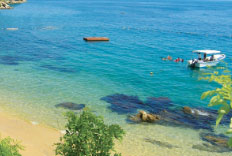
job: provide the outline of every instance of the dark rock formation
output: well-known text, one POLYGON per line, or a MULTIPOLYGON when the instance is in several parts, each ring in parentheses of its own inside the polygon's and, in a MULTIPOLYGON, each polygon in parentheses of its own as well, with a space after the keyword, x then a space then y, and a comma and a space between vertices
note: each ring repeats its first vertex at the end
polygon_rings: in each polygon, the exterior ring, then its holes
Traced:
POLYGON ((202 151, 213 152, 220 153, 227 152, 231 152, 231 150, 227 148, 220 147, 213 145, 204 143, 202 144, 193 145, 192 148, 195 149, 202 151))
POLYGON ((130 116, 129 119, 130 120, 136 122, 151 122, 149 123, 159 121, 161 119, 159 115, 158 115, 147 113, 144 111, 139 111, 139 112, 138 114, 134 116, 130 116))
POLYGON ((145 105, 149 107, 148 110, 150 112, 157 113, 163 110, 169 109, 169 107, 173 106, 173 104, 171 100, 167 97, 150 97, 145 101, 145 105))
MULTIPOLYGON (((215 123, 217 116, 217 111, 215 110, 203 108, 193 108, 185 106, 186 107, 179 107, 175 106, 173 102, 169 98, 165 97, 150 97, 145 100, 145 102, 141 101, 137 96, 130 96, 122 94, 114 94, 101 98, 101 99, 111 104, 109 107, 111 110, 116 112, 119 114, 133 114, 137 113, 138 109, 143 110, 151 114, 155 114, 157 116, 152 119, 152 115, 148 117, 151 118, 144 122, 149 122, 148 120, 160 121, 154 123, 170 126, 178 126, 191 128, 196 129, 206 129, 212 131, 212 127, 215 123)), ((131 123, 132 122, 138 123, 142 121, 142 117, 141 112, 136 115, 129 116, 127 120, 131 123)), ((229 124, 230 120, 229 115, 227 115, 222 119, 221 124, 229 124)))
MULTIPOLYGON (((157 124, 159 124, 167 126, 175 126, 191 128, 196 129, 206 129, 211 131, 213 130, 212 127, 215 123, 215 122, 217 115, 210 112, 204 111, 204 113, 200 113, 198 112, 202 112, 200 110, 194 109, 197 113, 190 113, 191 108, 189 107, 187 110, 187 112, 184 112, 183 109, 176 109, 178 108, 169 109, 157 112, 155 115, 159 116, 159 122, 154 122, 157 124)), ((138 114, 134 116, 130 116, 128 119, 128 121, 137 123, 140 121, 139 118, 139 114, 138 114)), ((154 114, 154 111, 151 113, 154 114)), ((226 121, 229 122, 229 121, 230 120, 226 121)))
POLYGON ((193 145, 192 148, 204 151, 213 152, 221 153, 224 152, 232 152, 232 150, 228 145, 227 143, 229 139, 230 138, 222 134, 218 135, 211 133, 200 133, 200 136, 202 140, 208 142, 208 143, 199 144, 197 145, 193 145))
POLYGON ((229 148, 228 144, 227 143, 229 139, 230 138, 222 134, 218 135, 211 133, 201 133, 200 135, 201 139, 212 144, 212 145, 216 145, 222 147, 229 148))
POLYGON ((136 96, 130 96, 122 94, 115 94, 111 95, 101 98, 101 100, 105 101, 111 104, 109 107, 111 110, 117 112, 119 114, 136 113, 138 108, 139 109, 140 109, 144 107, 143 101, 142 101, 136 96))
POLYGON ((20 61, 31 61, 34 60, 29 57, 19 56, 14 55, 16 56, 4 55, 0 55, 0 64, 9 65, 18 65, 20 61))
POLYGON ((57 107, 61 107, 66 109, 75 110, 80 110, 84 108, 85 106, 85 104, 78 104, 71 102, 63 102, 65 103, 61 103, 54 106, 57 107))
POLYGON ((119 114, 125 114, 132 113, 136 113, 138 109, 141 109, 149 112, 156 113, 173 105, 170 99, 166 97, 150 97, 144 102, 141 100, 136 96, 132 96, 121 94, 112 94, 114 95, 109 95, 105 97, 101 98, 101 100, 105 101, 111 104, 109 107, 111 110, 116 112, 119 114))

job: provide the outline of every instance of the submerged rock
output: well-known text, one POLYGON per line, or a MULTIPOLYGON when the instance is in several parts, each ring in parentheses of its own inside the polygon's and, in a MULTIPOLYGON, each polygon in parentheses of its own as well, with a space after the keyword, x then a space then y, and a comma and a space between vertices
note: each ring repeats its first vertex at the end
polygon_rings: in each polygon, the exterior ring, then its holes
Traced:
POLYGON ((169 109, 169 107, 173 106, 173 102, 167 97, 150 97, 145 101, 145 105, 149 107, 148 111, 151 112, 157 113, 163 110, 168 109, 169 109))
POLYGON ((221 153, 224 152, 232 152, 232 150, 228 145, 227 143, 229 139, 230 138, 222 134, 217 135, 213 133, 200 133, 200 136, 202 140, 208 142, 208 143, 199 144, 197 145, 193 145, 192 148, 204 151, 213 152, 221 153))
POLYGON ((150 97, 144 102, 137 97, 139 96, 131 96, 123 94, 112 94, 114 95, 109 95, 105 97, 101 98, 101 100, 105 101, 111 104, 109 107, 111 110, 116 112, 119 114, 125 114, 132 113, 136 113, 138 109, 146 110, 147 111, 156 113, 164 109, 168 109, 168 107, 173 106, 171 101, 169 98, 165 97, 150 97))
POLYGON ((185 106, 183 108, 183 112, 187 114, 190 114, 194 116, 201 116, 210 117, 214 117, 217 115, 212 113, 211 112, 199 109, 189 108, 191 107, 185 106))
MULTIPOLYGON (((146 112, 150 112, 143 115, 140 113, 135 115, 131 115, 126 119, 130 122, 134 122, 139 123, 143 121, 148 122, 160 121, 154 123, 161 124, 167 126, 175 126, 186 127, 196 129, 206 129, 213 132, 212 126, 216 124, 215 123, 217 116, 217 111, 215 110, 203 108, 197 109, 199 108, 192 108, 187 106, 183 107, 176 107, 170 99, 166 97, 151 97, 147 98, 144 102, 136 96, 132 96, 121 94, 115 94, 104 97, 100 99, 111 104, 109 107, 112 111, 116 112, 119 114, 136 114, 138 109, 144 110, 146 112)), ((229 124, 230 121, 229 114, 222 119, 221 124, 229 124)))
POLYGON ((213 145, 220 146, 220 147, 229 148, 228 143, 229 137, 226 136, 222 134, 218 135, 211 133, 201 133, 200 136, 202 140, 210 143, 213 145))
POLYGON ((138 114, 134 116, 130 116, 129 119, 130 120, 136 122, 155 122, 160 120, 161 119, 159 115, 158 115, 147 113, 144 111, 139 111, 139 112, 138 114))
MULTIPOLYGON (((212 118, 197 115, 195 116, 191 114, 187 113, 185 113, 181 110, 175 108, 173 109, 166 109, 159 112, 154 115, 158 116, 159 117, 155 120, 160 122, 155 122, 156 124, 160 124, 166 126, 174 126, 191 128, 196 129, 206 129, 212 131, 212 125, 214 124, 215 120, 212 120, 212 118)), ((134 122, 139 123, 141 119, 141 113, 138 114, 133 116, 128 117, 129 121, 133 121, 134 122)), ((155 114, 153 113, 153 112, 151 114, 155 114)))
POLYGON ((78 104, 71 102, 63 102, 65 103, 61 103, 54 106, 57 107, 61 107, 66 109, 75 110, 82 110, 85 106, 85 104, 78 104))
POLYGON ((9 65, 17 65, 20 63, 18 62, 25 61, 31 61, 34 60, 28 57, 19 56, 15 55, 16 56, 6 55, 0 55, 0 64, 9 65))
POLYGON ((144 107, 143 102, 136 96, 130 96, 122 94, 114 94, 102 98, 100 99, 111 104, 109 107, 111 110, 117 112, 119 114, 135 113, 138 110, 136 109, 140 109, 144 107))
POLYGON ((213 145, 204 143, 202 144, 193 145, 192 148, 195 149, 202 151, 213 152, 220 153, 227 152, 231 152, 231 150, 227 148, 220 147, 213 145))
POLYGON ((40 67, 55 71, 69 73, 74 73, 77 71, 75 69, 64 67, 59 67, 51 65, 41 65, 40 67))
POLYGON ((148 138, 146 138, 145 141, 153 144, 156 145, 167 148, 171 149, 174 148, 179 148, 179 147, 166 142, 159 141, 154 139, 148 138))
MULTIPOLYGON (((192 108, 185 106, 182 110, 184 114, 185 118, 191 121, 196 123, 196 126, 206 127, 203 129, 208 129, 209 126, 211 128, 212 125, 215 125, 215 122, 217 118, 218 112, 217 114, 217 110, 208 109, 204 108, 192 108)), ((230 122, 230 117, 232 113, 230 112, 228 115, 224 116, 222 120, 221 119, 221 124, 229 124, 230 122)))

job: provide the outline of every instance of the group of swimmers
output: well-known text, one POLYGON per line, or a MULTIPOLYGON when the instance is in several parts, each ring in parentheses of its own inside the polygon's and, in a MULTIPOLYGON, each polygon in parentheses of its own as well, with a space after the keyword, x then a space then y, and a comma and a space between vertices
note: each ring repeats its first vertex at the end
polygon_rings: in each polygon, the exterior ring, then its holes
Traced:
MULTIPOLYGON (((171 56, 168 55, 167 57, 162 57, 162 60, 166 61, 167 60, 172 61, 173 60, 171 56)), ((184 62, 184 59, 178 57, 178 58, 173 61, 175 62, 184 62)))

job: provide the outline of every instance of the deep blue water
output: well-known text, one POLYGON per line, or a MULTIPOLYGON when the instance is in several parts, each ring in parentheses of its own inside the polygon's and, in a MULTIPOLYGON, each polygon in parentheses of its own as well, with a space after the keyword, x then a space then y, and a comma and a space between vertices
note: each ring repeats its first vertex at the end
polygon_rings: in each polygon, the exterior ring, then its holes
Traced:
POLYGON ((186 60, 193 58, 191 50, 202 49, 218 49, 227 55, 226 62, 231 62, 232 32, 232 1, 206 0, 197 1, 171 0, 167 1, 151 0, 142 1, 138 0, 96 1, 92 0, 76 1, 29 0, 26 4, 16 5, 13 10, 0 10, 0 52, 1 76, 0 89, 6 93, 15 93, 15 102, 19 95, 23 101, 21 105, 22 110, 31 107, 30 111, 42 105, 46 108, 51 108, 59 102, 69 101, 86 104, 101 112, 103 107, 109 111, 105 102, 100 100, 101 97, 117 93, 137 96, 143 100, 148 97, 167 97, 179 106, 207 107, 207 101, 199 100, 203 91, 216 88, 214 84, 197 80, 204 73, 209 69, 195 70, 188 69, 186 60), (109 42, 90 43, 83 41, 83 37, 90 36, 105 36, 110 38, 109 42), (185 63, 176 63, 169 61, 162 61, 160 57, 165 57, 170 54, 173 58, 182 57, 185 63), (18 28, 18 31, 10 31, 5 28, 18 28), (155 73, 151 77, 150 72, 155 73), (25 99, 25 95, 31 95, 25 99))

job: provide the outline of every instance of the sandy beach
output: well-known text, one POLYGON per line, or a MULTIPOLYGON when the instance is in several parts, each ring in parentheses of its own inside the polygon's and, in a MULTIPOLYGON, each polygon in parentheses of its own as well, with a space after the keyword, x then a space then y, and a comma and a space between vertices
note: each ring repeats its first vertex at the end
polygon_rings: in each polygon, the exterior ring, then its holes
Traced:
POLYGON ((21 143, 25 148, 24 150, 20 152, 23 156, 54 156, 55 154, 54 149, 55 147, 53 145, 54 143, 59 141, 59 136, 60 138, 61 134, 58 130, 42 125, 38 124, 33 124, 28 121, 26 121, 17 116, 14 116, 11 114, 0 112, 0 133, 2 137, 6 137, 9 136, 14 139, 15 139, 22 142, 21 143))

